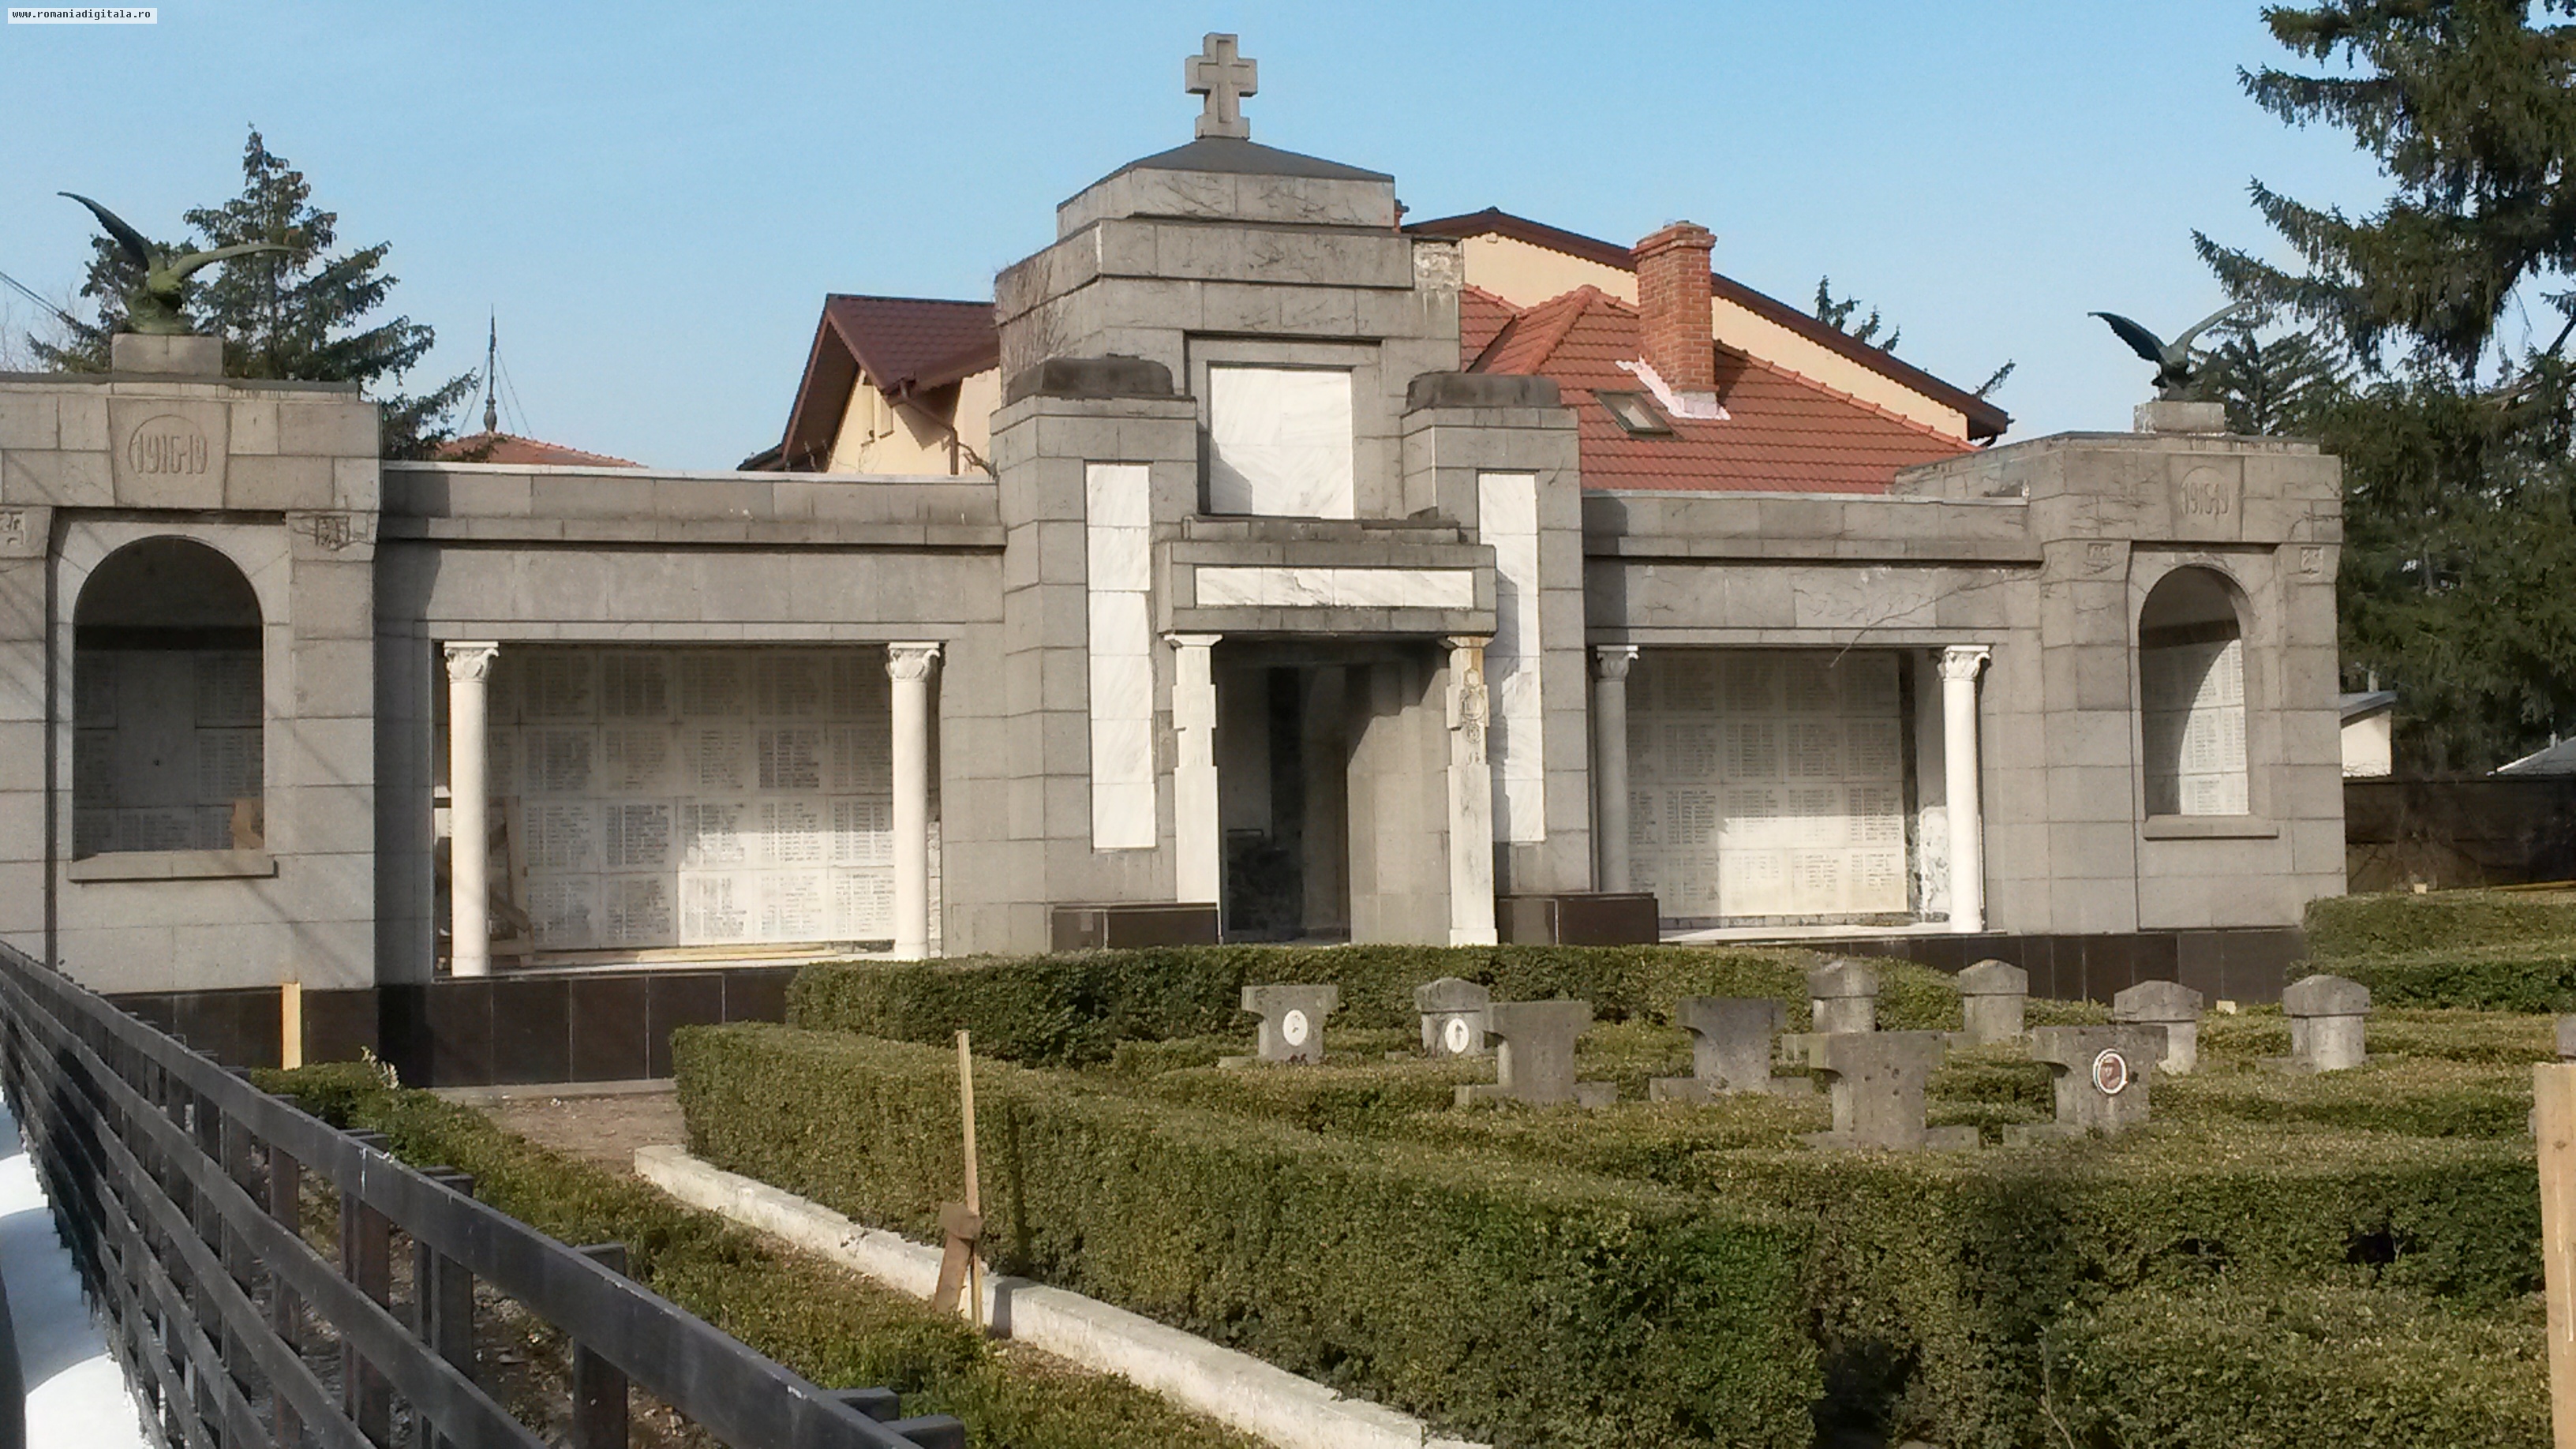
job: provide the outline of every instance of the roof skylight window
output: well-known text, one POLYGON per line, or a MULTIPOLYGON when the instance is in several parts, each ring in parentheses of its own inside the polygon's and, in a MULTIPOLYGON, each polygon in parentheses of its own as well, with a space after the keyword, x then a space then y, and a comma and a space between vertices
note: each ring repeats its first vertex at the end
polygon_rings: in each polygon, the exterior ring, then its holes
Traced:
POLYGON ((1623 391, 1598 391, 1594 395, 1618 424, 1631 436, 1672 436, 1674 429, 1643 393, 1623 391))

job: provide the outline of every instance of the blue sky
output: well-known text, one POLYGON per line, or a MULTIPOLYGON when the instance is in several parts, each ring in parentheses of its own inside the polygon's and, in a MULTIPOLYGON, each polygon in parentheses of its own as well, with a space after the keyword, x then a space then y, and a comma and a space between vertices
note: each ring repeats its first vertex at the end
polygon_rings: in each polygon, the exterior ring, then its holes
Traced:
MULTIPOLYGON (((776 440, 826 291, 989 297, 992 273, 1052 240, 1052 206, 1126 160, 1187 141, 1198 103, 1181 92, 1181 62, 1207 30, 1235 30, 1260 66, 1260 94, 1246 103, 1256 141, 1394 173, 1416 219, 1494 206, 1621 242, 1683 217, 1715 230, 1719 270, 1803 307, 1821 273, 1903 326, 1902 357, 1969 387, 2009 357, 2021 366, 2000 395, 2019 439, 2065 428, 2125 428, 2148 374, 2086 311, 2119 310, 2169 333, 2223 300, 2189 248, 2193 227, 2259 247, 2268 238, 2244 197, 2254 175, 2296 196, 2368 209, 2384 187, 2339 132, 2288 130, 2242 97, 2235 71, 2282 56, 2243 0, 1995 4, 1173 4, 281 5, 175 0, 152 27, 0 26, 0 269, 52 295, 78 280, 89 219, 55 190, 87 191, 155 234, 178 233, 177 213, 233 194, 246 127, 305 170, 348 244, 391 240, 399 310, 438 328, 437 377, 480 365, 486 309, 497 309, 518 431, 667 467, 723 468, 776 440)), ((33 312, 12 295, 0 316, 23 331, 33 312)))

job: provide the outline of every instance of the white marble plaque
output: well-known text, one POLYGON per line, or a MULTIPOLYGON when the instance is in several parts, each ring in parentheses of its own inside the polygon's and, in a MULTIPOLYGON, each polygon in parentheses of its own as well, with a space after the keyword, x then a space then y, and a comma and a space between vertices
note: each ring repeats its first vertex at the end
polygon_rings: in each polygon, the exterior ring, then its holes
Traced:
POLYGON ((1630 696, 1632 868, 1656 890, 1664 915, 1688 918, 1806 918, 1905 911, 1902 718, 1893 652, 1649 650, 1631 667, 1630 696))
POLYGON ((1352 567, 1212 566, 1195 569, 1196 601, 1199 607, 1318 608, 1410 608, 1440 610, 1465 610, 1474 608, 1474 576, 1471 570, 1352 567))
POLYGON ((1086 470, 1087 641, 1091 819, 1093 847, 1100 850, 1153 848, 1158 842, 1153 740, 1155 639, 1150 606, 1150 474, 1145 464, 1091 463, 1086 470))
POLYGON ((1354 516, 1352 377, 1347 371, 1211 365, 1208 374, 1209 410, 1208 512, 1213 513, 1347 519, 1354 516))
POLYGON ((516 796, 523 905, 545 898, 556 917, 539 931, 540 950, 635 949, 695 944, 818 942, 887 936, 891 894, 889 697, 881 649, 561 649, 504 651, 540 724, 494 727, 489 736, 496 804, 516 796), (852 909, 873 914, 862 932, 848 929, 852 909), (597 724, 558 718, 586 712, 597 724))

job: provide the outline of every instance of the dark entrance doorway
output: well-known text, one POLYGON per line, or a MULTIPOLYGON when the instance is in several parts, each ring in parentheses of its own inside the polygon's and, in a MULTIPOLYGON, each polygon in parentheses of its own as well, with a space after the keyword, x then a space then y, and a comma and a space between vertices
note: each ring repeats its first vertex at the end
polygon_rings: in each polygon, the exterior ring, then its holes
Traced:
POLYGON ((1342 665, 1305 662, 1254 646, 1239 660, 1220 654, 1217 665, 1220 718, 1217 740, 1220 810, 1225 835, 1224 930, 1227 939, 1243 941, 1348 940, 1350 933, 1347 671, 1342 665))

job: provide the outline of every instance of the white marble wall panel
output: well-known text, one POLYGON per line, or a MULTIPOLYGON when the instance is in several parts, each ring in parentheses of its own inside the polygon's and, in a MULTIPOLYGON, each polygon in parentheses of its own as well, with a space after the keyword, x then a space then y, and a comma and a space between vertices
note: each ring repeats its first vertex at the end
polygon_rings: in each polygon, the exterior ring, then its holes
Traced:
POLYGON ((1153 750, 1153 626, 1150 605, 1151 572, 1149 468, 1145 464, 1090 463, 1085 476, 1092 845, 1096 849, 1150 849, 1157 844, 1153 750))
POLYGON ((1203 566, 1194 571, 1197 607, 1327 608, 1410 608, 1459 610, 1475 608, 1472 570, 1353 567, 1203 566))
POLYGON ((691 650, 521 646, 503 648, 492 673, 488 746, 492 819, 505 822, 504 856, 515 868, 510 889, 540 953, 876 940, 892 935, 890 705, 881 652, 872 648, 691 650))
POLYGON ((1631 869, 1636 889, 1655 891, 1666 915, 1684 918, 1798 918, 1900 913, 1908 908, 1903 776, 1902 705, 1894 651, 1740 651, 1647 649, 1629 677, 1631 869))
POLYGON ((2242 639, 2233 638, 2145 647, 2140 651, 2141 727, 2146 769, 2148 815, 2240 815, 2248 812, 2247 726, 2242 639))
POLYGON ((1542 643, 1539 602, 1539 528, 1536 473, 1486 472, 1478 474, 1479 541, 1494 548, 1496 559, 1496 631, 1484 653, 1485 673, 1492 701, 1488 754, 1494 777, 1493 814, 1494 838, 1506 842, 1533 843, 1545 840, 1544 707, 1541 688, 1542 643))
POLYGON ((1212 513, 1348 519, 1355 516, 1352 376, 1337 369, 1210 366, 1208 510, 1212 513))

